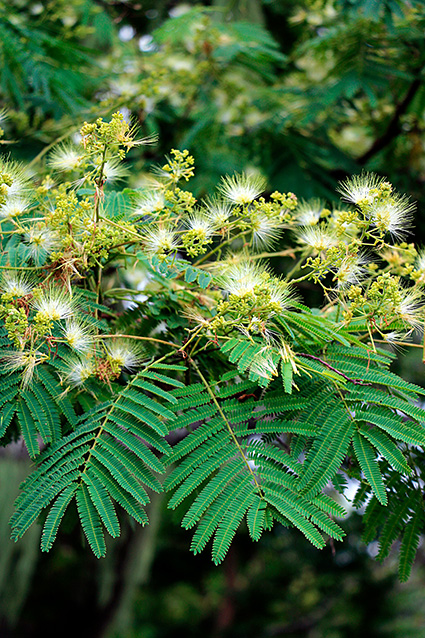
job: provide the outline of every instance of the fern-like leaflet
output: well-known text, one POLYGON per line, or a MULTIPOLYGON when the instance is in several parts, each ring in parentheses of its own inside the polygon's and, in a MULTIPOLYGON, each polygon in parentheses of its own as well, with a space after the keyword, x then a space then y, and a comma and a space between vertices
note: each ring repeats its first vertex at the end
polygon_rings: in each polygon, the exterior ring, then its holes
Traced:
POLYGON ((17 509, 11 520, 15 541, 22 535, 46 507, 52 506, 44 524, 41 545, 43 551, 48 551, 55 540, 60 523, 69 504, 75 498, 83 530, 96 557, 104 556, 106 550, 103 528, 114 538, 121 533, 113 502, 117 503, 142 525, 146 524, 148 519, 143 508, 149 501, 148 490, 161 491, 162 487, 157 477, 165 468, 154 450, 167 455, 171 449, 164 438, 169 432, 165 421, 175 416, 164 403, 176 403, 176 398, 162 387, 165 383, 171 387, 180 387, 183 383, 165 374, 168 368, 164 363, 159 370, 153 364, 134 378, 113 399, 95 407, 79 419, 73 431, 45 450, 38 458, 38 467, 23 484, 23 490, 16 502, 17 509))

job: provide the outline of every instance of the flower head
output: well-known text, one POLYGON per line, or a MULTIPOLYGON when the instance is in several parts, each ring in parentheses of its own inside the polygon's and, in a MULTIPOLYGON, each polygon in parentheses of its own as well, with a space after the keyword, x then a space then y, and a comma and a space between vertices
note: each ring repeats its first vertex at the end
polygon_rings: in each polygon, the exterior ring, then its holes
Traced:
POLYGON ((270 380, 274 377, 278 376, 277 368, 271 352, 269 348, 265 347, 255 356, 250 364, 250 372, 258 375, 266 379, 270 380))
POLYGON ((378 189, 384 181, 384 178, 380 177, 373 173, 363 173, 360 175, 356 175, 340 183, 337 189, 342 195, 343 200, 357 205, 361 202, 369 199, 371 194, 372 189, 378 189))
POLYGON ((112 364, 129 371, 133 371, 138 367, 139 367, 143 360, 145 355, 143 350, 140 345, 128 339, 126 340, 122 339, 118 339, 106 344, 105 345, 108 358, 112 364))
POLYGON ((199 235, 203 240, 211 236, 213 229, 210 220, 205 216, 200 213, 195 213, 189 217, 186 221, 186 225, 188 229, 194 231, 199 234, 199 235))
POLYGON ((18 298, 26 296, 32 292, 34 285, 29 279, 28 277, 22 274, 16 274, 13 272, 4 272, 1 277, 0 282, 0 291, 18 298))
POLYGON ((232 214, 233 208, 231 204, 217 197, 213 197, 205 200, 204 205, 205 205, 204 214, 214 228, 220 229, 227 224, 232 214))
POLYGON ((164 227, 153 227, 146 230, 143 237, 143 241, 145 249, 148 254, 162 254, 177 250, 178 246, 175 234, 170 228, 164 227))
POLYGON ((421 329, 423 326, 424 298, 422 292, 417 289, 408 289, 407 291, 403 290, 401 295, 401 299, 394 305, 394 312, 403 323, 409 325, 413 329, 421 329))
POLYGON ((303 227, 298 233, 298 242, 313 249, 314 251, 319 252, 330 248, 338 243, 337 238, 332 235, 329 231, 319 226, 314 226, 310 227, 303 227))
POLYGON ((128 169, 121 164, 120 160, 116 159, 111 159, 106 161, 103 167, 103 178, 108 182, 112 182, 120 179, 128 175, 128 169))
POLYGON ((270 217, 264 214, 258 213, 251 216, 252 240, 253 246, 256 248, 265 248, 273 246, 279 238, 282 231, 282 225, 276 218, 270 217))
POLYGON ((366 259, 364 255, 348 255, 344 257, 336 271, 334 279, 337 281, 338 288, 345 288, 360 283, 365 274, 365 269, 366 259))
POLYGON ((27 243, 28 256, 33 259, 36 263, 40 263, 46 258, 48 254, 56 249, 60 246, 60 241, 57 234, 46 226, 37 226, 32 227, 29 232, 25 233, 24 238, 26 245, 27 243))
POLYGON ((36 366, 45 361, 49 356, 37 351, 26 351, 18 350, 14 351, 9 351, 1 352, 0 360, 2 363, 2 368, 4 371, 13 372, 21 369, 22 381, 23 387, 26 387, 32 380, 36 366))
POLYGON ((18 196, 13 198, 7 199, 5 203, 0 207, 0 218, 11 218, 16 217, 24 212, 28 209, 30 205, 30 200, 24 197, 18 196))
POLYGON ((241 173, 231 177, 227 176, 223 178, 219 190, 225 198, 238 205, 245 205, 249 204, 257 198, 264 190, 266 185, 266 181, 264 177, 260 175, 249 175, 245 173, 241 173))
POLYGON ((48 164, 52 169, 66 172, 75 170, 81 167, 84 157, 83 150, 71 144, 62 144, 54 149, 50 155, 48 160, 48 164))
POLYGON ((300 225, 305 226, 316 225, 320 218, 324 206, 323 202, 319 199, 313 199, 308 201, 302 200, 297 207, 294 213, 297 221, 300 225))
POLYGON ((78 352, 85 352, 89 350, 93 343, 93 335, 89 326, 81 321, 73 318, 68 318, 65 325, 62 329, 65 340, 72 349, 78 352))
POLYGON ((219 276, 217 279, 220 286, 225 292, 231 295, 243 296, 248 293, 253 292, 256 286, 261 286, 265 280, 269 278, 269 274, 265 268, 259 264, 248 261, 234 264, 225 270, 224 274, 219 276))
POLYGON ((35 310, 43 315, 47 319, 51 321, 65 319, 72 316, 75 312, 77 308, 77 303, 74 298, 71 297, 67 289, 55 287, 51 286, 33 297, 31 303, 35 310))
POLYGON ((396 195, 386 199, 375 201, 371 206, 371 218, 381 232, 388 232, 397 240, 401 239, 409 232, 415 207, 414 203, 410 202, 407 196, 396 195))
POLYGON ((63 371, 63 380, 69 385, 74 387, 83 385, 86 380, 95 373, 95 365, 93 359, 87 357, 79 357, 75 356, 73 357, 69 357, 65 362, 65 367, 63 371))
POLYGON ((6 193, 6 202, 14 200, 18 198, 25 198, 29 190, 31 182, 31 172, 23 164, 10 160, 6 160, 0 159, 0 172, 8 175, 11 179, 10 185, 4 185, 6 193))
POLYGON ((293 299, 292 291, 287 283, 275 277, 270 275, 266 268, 260 264, 247 261, 232 265, 226 270, 224 274, 217 277, 217 282, 223 290, 226 296, 243 297, 250 295, 257 300, 256 305, 263 299, 262 303, 266 303, 269 309, 268 316, 272 316, 277 310, 281 311, 288 307, 293 299))
POLYGON ((165 205, 165 195, 163 190, 154 190, 141 194, 136 201, 135 208, 132 215, 142 216, 151 215, 160 212, 164 209, 165 205))

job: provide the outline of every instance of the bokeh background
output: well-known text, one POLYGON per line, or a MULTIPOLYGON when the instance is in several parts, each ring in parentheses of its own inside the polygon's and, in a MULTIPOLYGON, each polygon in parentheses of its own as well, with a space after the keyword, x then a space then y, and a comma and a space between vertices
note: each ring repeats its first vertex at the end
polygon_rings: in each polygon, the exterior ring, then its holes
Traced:
MULTIPOLYGON (((265 175, 269 190, 293 191, 300 199, 321 198, 330 204, 338 199, 335 186, 345 177, 368 169, 383 175, 417 202, 416 227, 409 238, 421 247, 425 242, 425 2, 412 0, 227 0, 182 3, 160 0, 0 0, 0 125, 5 131, 0 151, 30 165, 34 172, 43 171, 50 148, 68 138, 77 140, 81 123, 119 111, 139 127, 141 135, 158 135, 155 145, 133 149, 127 159, 128 175, 122 184, 138 188, 172 148, 188 148, 195 158, 197 173, 188 186, 198 198, 211 191, 223 175, 244 170, 265 175)), ((107 559, 96 561, 70 517, 50 554, 39 554, 40 529, 34 526, 16 546, 9 539, 8 520, 21 482, 30 464, 19 442, 0 450, 0 630, 1 638, 59 637, 104 638, 198 638, 265 638, 276 636, 315 638, 425 638, 425 554, 420 549, 410 582, 399 585, 392 555, 382 566, 374 560, 377 547, 360 543, 360 516, 352 511, 343 523, 348 535, 344 543, 318 552, 290 530, 278 529, 254 545, 242 529, 222 566, 214 567, 207 556, 189 555, 190 535, 179 528, 179 512, 169 512, 165 497, 153 495, 148 529, 126 526, 121 537, 110 543, 107 559)), ((425 385, 425 370, 419 349, 402 350, 396 369, 407 379, 425 385)), ((286 264, 276 261, 275 270, 284 270, 286 264)))

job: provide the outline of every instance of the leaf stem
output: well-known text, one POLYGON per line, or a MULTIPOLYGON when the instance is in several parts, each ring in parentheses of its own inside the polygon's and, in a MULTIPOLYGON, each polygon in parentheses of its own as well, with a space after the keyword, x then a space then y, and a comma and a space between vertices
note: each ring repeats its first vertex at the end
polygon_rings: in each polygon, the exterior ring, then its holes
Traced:
POLYGON ((263 499, 263 493, 255 475, 251 468, 247 459, 238 440, 234 433, 232 428, 225 415, 215 395, 210 386, 197 365, 194 360, 191 360, 191 363, 196 370, 204 385, 207 391, 215 405, 227 428, 248 470, 252 477, 254 483, 259 492, 259 496, 263 499))

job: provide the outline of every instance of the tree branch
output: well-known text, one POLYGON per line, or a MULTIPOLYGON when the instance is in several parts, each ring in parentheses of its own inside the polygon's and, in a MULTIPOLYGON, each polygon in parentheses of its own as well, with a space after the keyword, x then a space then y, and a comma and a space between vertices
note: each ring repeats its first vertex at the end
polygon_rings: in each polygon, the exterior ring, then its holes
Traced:
POLYGON ((371 147, 362 155, 357 160, 357 164, 364 165, 370 159, 389 144, 401 133, 401 118, 406 112, 422 84, 422 79, 420 75, 421 68, 418 73, 418 77, 413 80, 404 98, 396 107, 392 118, 383 134, 375 140, 371 147))

